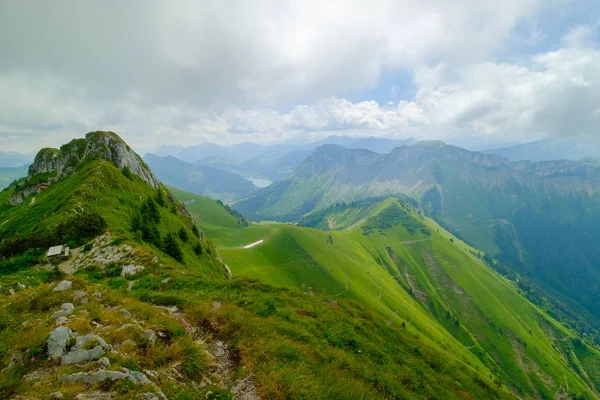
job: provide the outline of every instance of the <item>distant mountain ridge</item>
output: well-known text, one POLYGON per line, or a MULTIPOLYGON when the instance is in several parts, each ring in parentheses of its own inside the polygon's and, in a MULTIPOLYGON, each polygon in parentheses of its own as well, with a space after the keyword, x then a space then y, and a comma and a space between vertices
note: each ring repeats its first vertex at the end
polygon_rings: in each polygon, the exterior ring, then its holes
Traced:
POLYGON ((580 160, 586 158, 600 158, 600 146, 594 138, 589 141, 578 140, 569 138, 571 139, 546 139, 508 147, 482 150, 483 153, 490 154, 496 154, 507 158, 513 161, 544 161, 565 159, 570 160, 580 160))
POLYGON ((19 167, 30 164, 33 160, 34 156, 33 154, 24 154, 10 151, 6 152, 0 151, 0 168, 10 168, 19 167))
POLYGON ((250 178, 266 178, 271 181, 275 182, 287 177, 293 173, 298 166, 320 146, 328 144, 334 144, 349 148, 364 148, 381 153, 388 153, 398 146, 415 144, 415 139, 392 139, 372 137, 368 138, 355 138, 343 136, 331 136, 322 140, 304 145, 287 144, 267 145, 260 145, 252 143, 244 143, 231 146, 219 146, 212 143, 205 143, 201 145, 185 148, 174 146, 164 146, 157 151, 156 155, 170 155, 185 161, 192 162, 197 165, 209 166, 250 178))
POLYGON ((473 152, 439 142, 431 141, 394 149, 391 153, 382 155, 364 149, 348 149, 330 145, 321 147, 299 167, 292 176, 270 187, 260 190, 249 198, 235 204, 235 208, 251 219, 297 220, 305 215, 337 203, 356 201, 376 196, 407 195, 417 200, 422 208, 452 232, 521 272, 533 276, 549 288, 578 309, 582 307, 595 316, 590 318, 600 327, 600 249, 597 245, 600 239, 600 169, 596 163, 563 160, 538 162, 512 162, 498 155, 473 152))
POLYGON ((258 189, 249 181, 239 175, 223 170, 208 166, 196 165, 182 161, 172 156, 161 157, 150 154, 146 154, 144 159, 151 169, 165 184, 179 188, 193 193, 228 202, 240 199, 249 196, 258 189))

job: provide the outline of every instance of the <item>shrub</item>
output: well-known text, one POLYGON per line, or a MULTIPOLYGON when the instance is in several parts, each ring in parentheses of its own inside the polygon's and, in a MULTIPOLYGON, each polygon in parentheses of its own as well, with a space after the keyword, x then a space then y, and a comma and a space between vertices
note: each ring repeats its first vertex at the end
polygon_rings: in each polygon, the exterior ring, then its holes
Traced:
POLYGON ((189 237, 186 229, 182 227, 179 231, 179 237, 182 242, 186 243, 189 241, 189 237))
POLYGON ((128 166, 124 166, 122 170, 122 173, 127 179, 132 180, 133 180, 133 174, 129 168, 128 166))
POLYGON ((169 233, 164 240, 164 252, 179 262, 183 262, 183 253, 173 233, 169 233))

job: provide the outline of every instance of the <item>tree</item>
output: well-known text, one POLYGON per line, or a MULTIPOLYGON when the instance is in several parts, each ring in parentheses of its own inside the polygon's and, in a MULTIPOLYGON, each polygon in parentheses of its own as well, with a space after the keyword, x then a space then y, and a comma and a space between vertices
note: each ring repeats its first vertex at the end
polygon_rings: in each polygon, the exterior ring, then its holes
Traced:
POLYGON ((199 242, 194 246, 193 250, 195 254, 199 256, 202 255, 204 251, 202 246, 199 242))
POLYGON ((160 186, 157 190, 156 196, 156 200, 155 198, 157 204, 162 207, 165 207, 166 203, 164 193, 162 188, 160 186))
POLYGON ((130 180, 133 180, 133 175, 131 171, 128 166, 124 166, 122 170, 122 172, 125 177, 130 180))
POLYGON ((179 237, 182 242, 187 243, 189 240, 189 236, 186 229, 183 226, 179 231, 179 237))
POLYGON ((183 262, 183 253, 175 236, 172 232, 166 235, 164 242, 164 252, 179 262, 183 262))
POLYGON ((200 232, 197 226, 194 224, 192 227, 192 232, 198 239, 200 236, 200 232))

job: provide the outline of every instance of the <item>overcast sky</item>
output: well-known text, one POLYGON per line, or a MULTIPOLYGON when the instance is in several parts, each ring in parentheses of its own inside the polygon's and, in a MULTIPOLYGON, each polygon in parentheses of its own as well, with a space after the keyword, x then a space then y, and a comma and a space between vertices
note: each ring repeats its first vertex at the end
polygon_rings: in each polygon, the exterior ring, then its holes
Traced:
POLYGON ((393 0, 211 1, 44 1, 0 1, 0 150, 34 151, 43 146, 56 146, 92 130, 114 130, 137 148, 150 148, 163 144, 193 145, 206 140, 227 144, 245 141, 266 142, 324 137, 332 134, 357 136, 410 137, 479 143, 520 142, 546 137, 596 136, 600 121, 600 3, 596 0, 393 0))

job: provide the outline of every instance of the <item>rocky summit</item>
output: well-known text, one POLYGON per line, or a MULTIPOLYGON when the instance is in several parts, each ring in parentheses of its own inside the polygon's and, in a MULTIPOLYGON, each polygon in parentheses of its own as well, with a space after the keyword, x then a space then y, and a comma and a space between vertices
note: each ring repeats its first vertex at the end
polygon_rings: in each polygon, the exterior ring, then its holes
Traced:
POLYGON ((74 140, 57 149, 53 148, 45 148, 39 151, 33 163, 29 168, 27 179, 19 190, 15 191, 11 200, 11 204, 15 205, 19 204, 32 194, 44 189, 56 181, 73 173, 80 164, 86 161, 94 159, 107 161, 120 169, 127 169, 133 174, 138 176, 147 184, 155 188, 161 184, 139 156, 116 134, 112 132, 97 131, 88 133, 84 138, 74 140))

